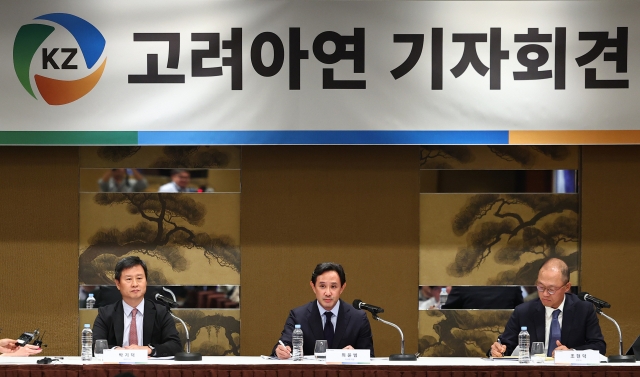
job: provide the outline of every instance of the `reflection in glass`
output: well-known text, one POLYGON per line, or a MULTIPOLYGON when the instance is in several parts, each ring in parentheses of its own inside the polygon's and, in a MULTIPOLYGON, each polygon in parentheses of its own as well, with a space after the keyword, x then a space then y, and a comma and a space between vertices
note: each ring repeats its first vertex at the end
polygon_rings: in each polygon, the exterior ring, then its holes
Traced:
POLYGON ((576 180, 576 170, 421 170, 421 193, 577 193, 576 180))
MULTIPOLYGON (((159 294, 178 302, 178 308, 215 308, 220 309, 239 308, 240 300, 240 285, 219 285, 217 286, 148 286, 145 295, 145 299, 155 301, 155 295, 159 294)), ((86 299, 91 292, 95 296, 96 302, 94 308, 102 307, 117 302, 123 298, 116 286, 109 286, 105 285, 99 286, 81 285, 79 288, 79 308, 86 308, 86 299)))
MULTIPOLYGON (((452 286, 446 287, 449 294, 447 302, 441 309, 513 309, 518 305, 524 302, 532 301, 538 299, 538 291, 535 285, 529 286, 452 286)), ((419 286, 419 310, 429 310, 438 309, 440 292, 443 286, 419 286)), ((572 286, 570 292, 576 294, 580 288, 576 286, 572 286)))
POLYGON ((80 192, 121 192, 125 193, 138 192, 173 192, 196 193, 230 193, 240 192, 240 169, 147 169, 125 168, 102 169, 82 168, 80 172, 80 192))
POLYGON ((108 349, 108 344, 106 339, 99 339, 95 341, 95 343, 94 354, 97 361, 103 361, 103 356, 105 348, 106 349, 108 349))
POLYGON ((146 178, 142 175, 138 169, 134 169, 114 168, 106 171, 98 181, 98 187, 101 192, 142 192, 147 188, 148 184, 146 178))

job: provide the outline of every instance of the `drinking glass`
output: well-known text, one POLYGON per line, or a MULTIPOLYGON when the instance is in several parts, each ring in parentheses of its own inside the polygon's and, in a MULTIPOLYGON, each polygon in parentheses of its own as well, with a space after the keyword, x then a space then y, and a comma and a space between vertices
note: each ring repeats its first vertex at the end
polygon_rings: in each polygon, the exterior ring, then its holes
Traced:
POLYGON ((314 353, 316 360, 321 361, 326 361, 327 341, 325 340, 316 340, 314 351, 314 353))
POLYGON ((103 359, 103 354, 105 349, 108 349, 108 343, 106 339, 97 339, 95 343, 94 354, 97 361, 102 361, 103 359))
POLYGON ((543 363, 545 359, 546 355, 545 351, 544 342, 533 342, 531 347, 532 361, 535 363, 543 363))

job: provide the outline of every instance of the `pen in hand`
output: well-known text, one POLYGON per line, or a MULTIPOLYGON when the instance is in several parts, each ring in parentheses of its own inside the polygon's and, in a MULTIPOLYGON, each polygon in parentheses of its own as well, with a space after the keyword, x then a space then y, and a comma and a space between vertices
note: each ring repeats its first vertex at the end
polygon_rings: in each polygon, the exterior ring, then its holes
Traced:
POLYGON ((279 340, 278 343, 283 346, 283 347, 286 351, 286 347, 285 344, 281 341, 283 340, 279 340))
MULTIPOLYGON (((501 339, 498 337, 497 341, 501 346, 502 344, 501 339)), ((501 354, 504 358, 504 352, 501 352, 501 354)))

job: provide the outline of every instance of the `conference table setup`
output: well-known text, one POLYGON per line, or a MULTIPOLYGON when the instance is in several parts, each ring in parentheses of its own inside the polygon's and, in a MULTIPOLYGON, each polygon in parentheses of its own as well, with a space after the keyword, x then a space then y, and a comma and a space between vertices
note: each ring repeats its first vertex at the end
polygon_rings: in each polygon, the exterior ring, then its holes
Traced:
POLYGON ((42 365, 44 357, 15 358, 5 357, 0 359, 0 377, 113 377, 120 373, 130 372, 137 377, 343 377, 499 377, 571 377, 575 376, 612 377, 640 376, 640 363, 602 363, 598 365, 559 365, 550 360, 540 363, 520 364, 516 358, 495 359, 471 357, 420 357, 415 361, 391 361, 387 358, 372 358, 369 364, 330 364, 307 357, 302 361, 276 360, 263 356, 204 356, 201 361, 186 362, 160 359, 149 359, 147 363, 135 364, 105 363, 97 361, 84 362, 77 356, 51 357, 45 361, 51 364, 42 365))

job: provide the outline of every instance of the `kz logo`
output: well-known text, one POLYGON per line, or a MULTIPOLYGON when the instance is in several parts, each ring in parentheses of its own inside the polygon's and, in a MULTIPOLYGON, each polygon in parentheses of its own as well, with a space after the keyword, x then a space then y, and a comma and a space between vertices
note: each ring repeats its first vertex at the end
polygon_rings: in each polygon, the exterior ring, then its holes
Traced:
POLYGON ((75 39, 90 73, 84 77, 71 80, 64 80, 53 78, 40 74, 33 74, 35 84, 40 95, 50 105, 64 105, 77 100, 91 91, 95 86, 101 77, 106 65, 106 55, 100 65, 97 64, 103 54, 106 42, 100 31, 87 21, 74 15, 63 13, 51 13, 35 18, 34 21, 43 20, 59 25, 62 29, 43 23, 30 23, 22 26, 19 30, 14 41, 13 58, 15 72, 21 84, 30 95, 36 98, 31 82, 31 64, 35 57, 40 56, 42 64, 42 71, 51 72, 58 70, 77 70, 78 66, 72 62, 79 51, 77 47, 44 47, 43 44, 56 29, 65 30, 75 39))

